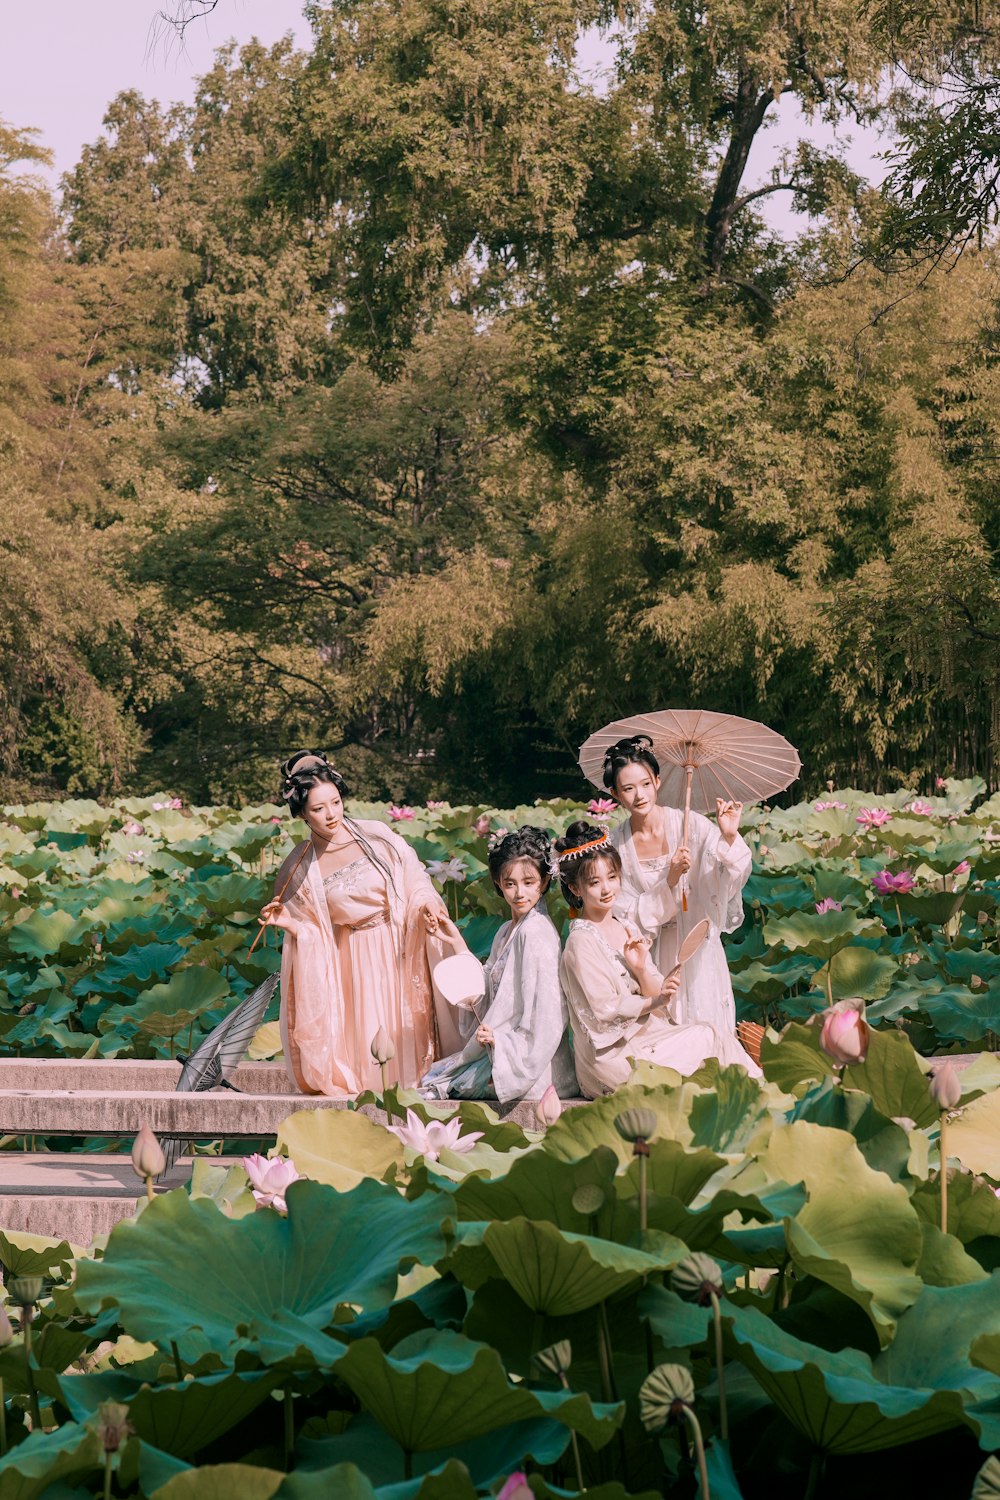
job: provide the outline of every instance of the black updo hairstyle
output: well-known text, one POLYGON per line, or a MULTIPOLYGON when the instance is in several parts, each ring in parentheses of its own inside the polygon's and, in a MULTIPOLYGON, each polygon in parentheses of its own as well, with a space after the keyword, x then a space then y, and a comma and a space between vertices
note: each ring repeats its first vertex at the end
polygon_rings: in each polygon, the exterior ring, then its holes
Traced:
POLYGON ((315 785, 328 784, 335 786, 344 800, 349 794, 348 787, 342 776, 331 766, 322 752, 299 749, 281 764, 281 797, 286 801, 293 816, 297 818, 303 815, 309 793, 315 785), (308 762, 299 769, 295 769, 303 760, 308 762))
POLYGON ((559 873, 560 885, 568 904, 575 910, 582 909, 583 899, 574 892, 568 882, 577 883, 589 867, 598 859, 608 859, 617 873, 622 874, 622 862, 618 849, 608 840, 606 827, 579 820, 569 825, 565 835, 555 841, 554 848, 559 861, 559 873), (564 858, 565 851, 577 849, 592 843, 594 847, 584 848, 580 854, 564 858))
POLYGON ((542 882, 542 892, 547 891, 552 879, 552 843, 547 831, 533 825, 522 825, 519 829, 508 833, 490 846, 488 854, 488 866, 495 889, 500 892, 500 878, 505 868, 517 860, 525 860, 534 866, 542 882))
POLYGON ((660 774, 659 764, 652 750, 652 741, 648 735, 640 734, 619 740, 606 752, 603 767, 603 784, 610 792, 615 792, 618 777, 628 764, 641 764, 647 767, 655 778, 660 774))

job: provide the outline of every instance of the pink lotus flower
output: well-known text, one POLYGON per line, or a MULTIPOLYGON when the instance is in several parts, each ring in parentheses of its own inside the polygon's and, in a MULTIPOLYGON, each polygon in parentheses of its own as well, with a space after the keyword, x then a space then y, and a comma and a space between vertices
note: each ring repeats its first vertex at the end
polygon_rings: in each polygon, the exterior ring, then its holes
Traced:
POLYGON ((472 826, 475 832, 480 836, 484 836, 489 832, 491 820, 489 816, 484 813, 477 818, 472 826))
POLYGON ((126 856, 127 862, 131 864, 143 863, 145 859, 145 850, 129 850, 126 856))
POLYGON ((606 798, 596 798, 589 801, 588 806, 588 811, 594 816, 598 818, 604 818, 610 816, 615 810, 617 805, 614 799, 606 798))
POLYGON ((151 806, 154 812, 162 810, 167 805, 160 801, 154 801, 151 806))
POLYGON ((815 909, 817 914, 824 914, 831 911, 840 911, 843 909, 842 904, 831 898, 825 898, 816 904, 815 909))
POLYGON ((820 1039, 821 1048, 839 1067, 864 1061, 868 1050, 870 1030, 864 1018, 864 1001, 859 999, 846 999, 838 1002, 825 1013, 820 1039))
POLYGON ((516 1471, 508 1477, 497 1496, 495 1500, 534 1500, 534 1494, 527 1482, 527 1475, 521 1471, 516 1471))
POLYGON ((971 867, 968 860, 962 859, 952 872, 952 874, 956 876, 968 873, 971 867))
POLYGON ((387 1127, 409 1148, 429 1161, 438 1161, 442 1150, 464 1153, 468 1152, 482 1136, 483 1132, 472 1132, 461 1136, 462 1121, 458 1114, 445 1122, 432 1120, 425 1124, 412 1109, 407 1109, 406 1123, 387 1127))
POLYGON ((947 780, 939 776, 935 780, 935 787, 939 790, 947 789, 947 780))
POLYGON ((879 872, 872 878, 872 885, 875 891, 882 896, 908 893, 914 889, 916 881, 913 875, 908 871, 902 871, 897 874, 884 870, 879 872))
POLYGON ((916 799, 907 805, 906 810, 915 815, 922 816, 932 816, 935 810, 929 803, 921 799, 916 799))
POLYGON ((411 821, 415 818, 414 810, 408 806, 401 806, 391 805, 389 809, 389 814, 392 821, 411 821))
POLYGON ((821 800, 814 803, 814 811, 821 812, 831 810, 847 810, 847 804, 838 800, 821 800))
POLYGON ((129 820, 123 826, 123 833, 127 836, 140 836, 145 832, 142 824, 134 820, 129 820))
POLYGON ((888 809, 880 808, 862 808, 856 817, 856 822, 867 829, 881 828, 891 820, 892 814, 888 809))
POLYGON ((282 816, 272 816, 268 821, 273 825, 280 825, 283 821, 282 816))
POLYGON ((446 805, 444 801, 428 800, 426 803, 426 809, 433 811, 439 810, 446 805))
POLYGON ((554 1085, 549 1085, 545 1090, 535 1106, 535 1115, 540 1128, 544 1129, 556 1123, 562 1114, 562 1105, 554 1085))
POLYGON ((269 1159, 258 1153, 242 1159, 242 1164, 248 1176, 255 1201, 259 1207, 270 1207, 283 1214, 287 1212, 285 1195, 290 1184, 299 1179, 300 1175, 291 1160, 280 1156, 269 1159))
POLYGON ((167 804, 168 807, 173 810, 181 810, 183 806, 182 798, 176 797, 169 800, 167 804))

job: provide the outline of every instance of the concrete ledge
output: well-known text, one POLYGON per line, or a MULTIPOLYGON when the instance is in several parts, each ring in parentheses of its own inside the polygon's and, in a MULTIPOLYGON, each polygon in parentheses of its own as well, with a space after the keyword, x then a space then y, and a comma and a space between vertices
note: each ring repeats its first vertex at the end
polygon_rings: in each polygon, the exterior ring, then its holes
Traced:
MULTIPOLYGON (((2 1058, 0 1062, 0 1091, 52 1091, 165 1092, 175 1090, 181 1074, 181 1064, 169 1060, 140 1061, 124 1059, 89 1060, 34 1058, 21 1059, 2 1058)), ((253 1094, 299 1096, 282 1062, 244 1062, 238 1065, 230 1081, 240 1091, 253 1094)))
POLYGON ((347 1108, 350 1101, 314 1096, 235 1093, 228 1091, 188 1093, 165 1091, 46 1090, 37 1092, 0 1089, 0 1134, 30 1136, 70 1135, 131 1138, 145 1122, 159 1135, 195 1138, 274 1136, 282 1121, 297 1108, 347 1108))

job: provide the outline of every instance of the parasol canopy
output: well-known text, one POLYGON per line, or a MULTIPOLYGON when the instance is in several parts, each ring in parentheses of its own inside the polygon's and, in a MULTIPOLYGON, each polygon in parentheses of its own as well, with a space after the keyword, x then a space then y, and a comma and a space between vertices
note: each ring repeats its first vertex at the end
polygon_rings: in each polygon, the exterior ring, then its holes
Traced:
POLYGON ((657 800, 662 806, 689 807, 704 813, 715 812, 717 799, 745 803, 758 801, 785 789, 799 774, 801 763, 797 752, 785 738, 763 724, 740 717, 702 710, 664 710, 617 720, 590 736, 581 749, 579 763, 584 774, 594 785, 603 789, 604 754, 620 739, 646 734, 651 740, 653 753, 660 765, 661 783, 657 800))

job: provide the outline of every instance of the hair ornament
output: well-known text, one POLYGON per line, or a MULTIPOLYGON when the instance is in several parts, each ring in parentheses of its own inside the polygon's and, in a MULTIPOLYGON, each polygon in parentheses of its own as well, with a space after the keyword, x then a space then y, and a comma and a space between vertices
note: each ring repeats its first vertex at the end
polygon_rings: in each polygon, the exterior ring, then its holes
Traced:
POLYGON ((564 863, 598 847, 608 844, 609 840, 608 831, 604 830, 599 836, 582 844, 569 849, 560 851, 558 855, 558 861, 560 866, 564 863))

